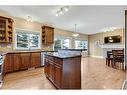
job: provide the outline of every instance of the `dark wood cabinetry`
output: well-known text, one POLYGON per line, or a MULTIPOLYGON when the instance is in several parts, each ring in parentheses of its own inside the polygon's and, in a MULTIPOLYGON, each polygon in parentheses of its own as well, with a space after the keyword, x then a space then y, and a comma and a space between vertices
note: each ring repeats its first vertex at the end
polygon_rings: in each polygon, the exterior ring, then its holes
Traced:
POLYGON ((40 67, 40 61, 41 63, 40 59, 41 57, 40 56, 40 52, 35 52, 37 53, 33 52, 35 53, 26 52, 28 53, 10 53, 6 54, 5 60, 4 63, 4 73, 14 72, 15 71, 23 70, 33 67, 40 67))
POLYGON ((41 59, 41 53, 31 53, 31 67, 40 67, 41 59))
POLYGON ((45 60, 45 73, 47 78, 54 84, 56 88, 61 89, 81 89, 81 56, 72 57, 68 58, 59 58, 54 56, 46 55, 45 60))
POLYGON ((61 66, 59 66, 55 64, 54 67, 54 72, 55 70, 54 75, 54 82, 57 88, 60 88, 61 82, 62 73, 62 69, 61 66))
POLYGON ((3 42, 1 43, 6 42, 11 43, 12 41, 13 32, 12 34, 13 31, 13 20, 10 18, 0 16, 0 42, 3 42))
POLYGON ((54 28, 52 27, 46 26, 42 26, 42 43, 45 44, 53 44, 54 42, 54 28))
MULTIPOLYGON (((13 56, 14 60, 13 58, 14 61, 13 62, 14 66, 13 64, 14 67, 13 70, 16 71, 20 70, 21 60, 20 53, 17 53, 10 55, 13 56)), ((7 55, 8 55, 8 54, 7 53, 7 55)))
POLYGON ((12 54, 7 54, 5 58, 4 65, 4 73, 12 72, 13 70, 13 58, 12 54))
POLYGON ((30 53, 21 53, 20 57, 21 55, 21 63, 20 68, 21 70, 25 69, 29 69, 27 68, 30 67, 30 59, 31 61, 30 57, 30 53))

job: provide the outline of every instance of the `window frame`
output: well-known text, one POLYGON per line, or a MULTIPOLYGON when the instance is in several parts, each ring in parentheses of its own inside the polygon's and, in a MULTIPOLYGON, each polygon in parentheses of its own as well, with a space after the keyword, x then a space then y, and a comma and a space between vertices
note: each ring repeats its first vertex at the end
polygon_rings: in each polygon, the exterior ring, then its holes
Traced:
POLYGON ((74 41, 74 45, 75 49, 88 49, 88 40, 75 39, 74 41), (86 43, 86 48, 76 48, 76 41, 81 41, 81 42, 85 41, 86 43))
POLYGON ((14 34, 15 32, 14 37, 14 50, 32 50, 41 49, 41 33, 38 31, 33 31, 22 29, 17 29, 16 27, 14 34), (17 47, 17 34, 20 33, 24 33, 28 35, 29 34, 33 34, 38 35, 38 47, 31 47, 30 49, 30 36, 28 36, 28 48, 21 48, 17 47))
MULTIPOLYGON (((63 48, 62 41, 68 39, 69 41, 69 45, 68 50, 71 46, 70 47, 71 43, 71 38, 62 36, 55 36, 54 38, 54 42, 57 40, 61 40, 61 49, 66 49, 64 48, 63 48)), ((55 42, 53 47, 54 49, 55 51, 55 42)))

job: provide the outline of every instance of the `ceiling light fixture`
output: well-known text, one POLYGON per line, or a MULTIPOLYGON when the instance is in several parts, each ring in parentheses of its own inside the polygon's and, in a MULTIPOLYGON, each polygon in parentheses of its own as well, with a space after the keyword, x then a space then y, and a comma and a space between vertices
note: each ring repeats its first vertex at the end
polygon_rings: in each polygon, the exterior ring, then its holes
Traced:
POLYGON ((66 13, 68 10, 68 6, 65 6, 64 9, 66 13))
POLYGON ((56 16, 58 16, 58 13, 56 13, 56 16))
POLYGON ((63 10, 62 7, 59 13, 62 14, 63 14, 63 10))
POLYGON ((31 16, 27 16, 27 20, 28 22, 32 22, 32 17, 31 16))
POLYGON ((65 6, 61 8, 56 12, 56 16, 59 16, 61 14, 62 16, 63 13, 68 11, 69 10, 69 6, 65 6))
MULTIPOLYGON (((76 37, 78 37, 80 35, 77 33, 75 33, 71 36, 76 37)), ((75 24, 75 32, 76 32, 76 28, 77 24, 75 24)))

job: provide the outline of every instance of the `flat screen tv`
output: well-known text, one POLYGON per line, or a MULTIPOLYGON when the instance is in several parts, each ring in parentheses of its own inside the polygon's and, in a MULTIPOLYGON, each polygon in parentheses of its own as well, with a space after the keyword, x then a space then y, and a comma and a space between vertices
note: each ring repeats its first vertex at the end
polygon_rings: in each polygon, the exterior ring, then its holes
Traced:
POLYGON ((104 43, 120 43, 121 41, 121 36, 119 35, 115 36, 109 36, 104 38, 104 43))

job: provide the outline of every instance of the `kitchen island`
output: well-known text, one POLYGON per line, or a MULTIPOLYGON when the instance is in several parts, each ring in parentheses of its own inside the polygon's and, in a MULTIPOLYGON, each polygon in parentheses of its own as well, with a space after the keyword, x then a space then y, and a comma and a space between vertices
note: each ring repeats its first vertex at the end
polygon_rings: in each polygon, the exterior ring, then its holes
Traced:
POLYGON ((66 54, 68 53, 64 54, 66 53, 56 52, 58 53, 54 53, 46 54, 45 57, 45 74, 47 78, 51 81, 56 88, 61 89, 81 89, 81 55, 79 54, 66 54))

